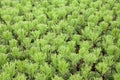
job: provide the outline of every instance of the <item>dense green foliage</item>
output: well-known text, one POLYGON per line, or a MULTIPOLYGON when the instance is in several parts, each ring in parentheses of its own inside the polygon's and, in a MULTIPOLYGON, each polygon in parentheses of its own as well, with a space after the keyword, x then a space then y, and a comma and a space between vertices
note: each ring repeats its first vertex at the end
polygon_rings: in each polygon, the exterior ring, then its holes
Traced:
POLYGON ((0 0, 0 80, 120 80, 120 0, 0 0))

